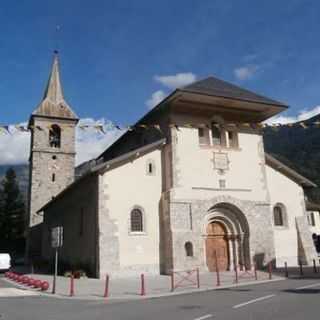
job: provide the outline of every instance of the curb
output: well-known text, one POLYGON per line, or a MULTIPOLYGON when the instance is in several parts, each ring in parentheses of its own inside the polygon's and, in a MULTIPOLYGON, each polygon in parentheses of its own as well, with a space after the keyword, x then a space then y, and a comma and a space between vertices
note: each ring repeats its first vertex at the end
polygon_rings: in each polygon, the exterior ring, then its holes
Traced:
POLYGON ((105 302, 128 301, 126 302, 133 301, 144 300, 183 295, 198 293, 213 291, 217 291, 230 288, 234 288, 246 286, 250 286, 280 281, 287 280, 286 278, 278 277, 279 278, 254 281, 247 282, 235 284, 231 284, 217 287, 191 288, 185 291, 168 292, 156 294, 151 294, 144 296, 135 296, 137 297, 129 296, 123 296, 125 297, 117 296, 112 296, 105 298, 102 296, 73 296, 71 297, 66 295, 58 294, 53 294, 47 293, 26 287, 11 281, 5 278, 1 279, 20 289, 25 290, 36 292, 38 293, 38 296, 40 296, 58 299, 73 300, 101 301, 105 302))

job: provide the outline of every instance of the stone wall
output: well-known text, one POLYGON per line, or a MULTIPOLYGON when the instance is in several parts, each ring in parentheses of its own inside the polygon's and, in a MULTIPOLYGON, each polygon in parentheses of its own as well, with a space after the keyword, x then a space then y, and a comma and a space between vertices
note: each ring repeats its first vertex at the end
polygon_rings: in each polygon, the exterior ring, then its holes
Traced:
POLYGON ((29 203, 29 226, 33 226, 42 222, 42 216, 37 214, 37 211, 64 189, 73 182, 74 178, 75 156, 75 122, 69 120, 49 119, 36 117, 34 120, 34 128, 32 132, 30 159, 29 203), (49 131, 52 124, 56 124, 60 126, 61 130, 61 148, 54 148, 49 146, 49 131))
MULTIPOLYGON (((263 202, 245 201, 228 196, 217 196, 210 200, 195 200, 197 201, 175 200, 170 202, 170 217, 172 237, 173 267, 177 269, 193 268, 198 267, 202 270, 208 270, 205 261, 205 227, 208 222, 207 217, 211 208, 223 204, 235 209, 235 217, 241 212, 247 222, 249 230, 249 257, 251 264, 254 258, 259 259, 260 263, 264 264, 274 260, 275 256, 273 234, 272 222, 269 205, 263 202), (192 242, 194 250, 194 257, 187 257, 185 251, 184 246, 187 241, 192 242)), ((165 271, 169 273, 170 269, 165 271)))
POLYGON ((97 241, 98 237, 97 219, 98 211, 98 179, 96 175, 90 175, 78 181, 63 196, 51 204, 49 208, 44 213, 43 233, 42 244, 42 255, 50 264, 53 260, 54 251, 51 247, 51 229, 56 226, 63 226, 63 246, 59 251, 60 260, 63 265, 64 263, 68 269, 71 265, 75 268, 83 268, 87 270, 91 276, 97 276, 98 272, 97 250, 99 249, 97 241))

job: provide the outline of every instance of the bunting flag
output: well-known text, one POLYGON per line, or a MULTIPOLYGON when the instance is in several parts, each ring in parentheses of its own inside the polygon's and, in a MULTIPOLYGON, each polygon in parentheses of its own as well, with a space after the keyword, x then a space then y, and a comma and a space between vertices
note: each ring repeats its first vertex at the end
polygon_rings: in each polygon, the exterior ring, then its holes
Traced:
MULTIPOLYGON (((304 121, 284 124, 278 123, 266 124, 268 123, 223 123, 225 124, 214 123, 213 125, 218 128, 226 128, 232 127, 236 128, 259 129, 270 128, 276 131, 283 127, 308 129, 311 128, 320 128, 320 121, 316 121, 311 123, 307 123, 304 121)), ((125 131, 144 130, 154 129, 162 133, 161 124, 142 124, 123 126, 111 123, 103 124, 98 124, 94 123, 92 124, 80 124, 76 127, 83 131, 90 129, 102 134, 107 134, 108 131, 117 130, 125 131)), ((30 126, 18 124, 14 125, 0 125, 0 134, 13 134, 16 132, 28 132, 31 130, 38 130, 42 131, 47 130, 51 127, 50 126, 32 125, 28 125, 30 126)), ((212 127, 208 124, 202 123, 196 124, 188 123, 178 124, 172 123, 168 126, 177 130, 182 127, 191 128, 205 128, 209 129, 212 127)))

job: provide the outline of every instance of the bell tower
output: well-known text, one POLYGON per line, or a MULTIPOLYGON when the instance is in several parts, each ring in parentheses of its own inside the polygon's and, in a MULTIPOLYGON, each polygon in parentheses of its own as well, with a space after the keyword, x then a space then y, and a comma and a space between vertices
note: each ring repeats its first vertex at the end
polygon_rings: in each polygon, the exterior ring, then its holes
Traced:
POLYGON ((42 223, 43 217, 38 212, 42 207, 70 184, 74 181, 75 155, 75 127, 79 119, 65 100, 63 94, 62 86, 60 81, 58 52, 56 50, 54 54, 52 67, 42 100, 30 117, 28 126, 31 132, 31 145, 29 162, 30 170, 29 193, 29 206, 28 224, 29 232, 28 236, 29 250, 33 247, 36 242, 40 243, 42 239, 36 239, 42 235, 32 235, 32 229, 39 229, 38 225, 42 223))

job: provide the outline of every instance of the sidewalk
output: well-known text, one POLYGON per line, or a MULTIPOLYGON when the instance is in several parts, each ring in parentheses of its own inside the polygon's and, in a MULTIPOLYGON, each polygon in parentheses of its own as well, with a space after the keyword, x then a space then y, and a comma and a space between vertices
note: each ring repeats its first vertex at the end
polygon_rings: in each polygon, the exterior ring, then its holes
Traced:
MULTIPOLYGON (((50 284, 50 289, 44 294, 54 297, 77 299, 93 299, 124 300, 141 299, 174 295, 186 293, 203 291, 236 286, 241 285, 251 285, 269 281, 269 274, 264 272, 258 271, 258 280, 256 280, 253 272, 248 273, 244 272, 239 272, 238 279, 238 283, 235 282, 235 272, 226 272, 220 273, 220 286, 217 286, 217 276, 215 272, 210 273, 208 272, 199 274, 200 288, 197 287, 197 278, 196 273, 189 276, 185 273, 175 275, 174 283, 179 286, 172 293, 171 288, 171 284, 172 280, 170 276, 158 275, 159 276, 145 274, 145 295, 141 296, 141 281, 140 276, 127 278, 109 278, 109 283, 108 298, 104 298, 105 284, 104 280, 86 278, 78 279, 74 279, 74 296, 70 298, 70 279, 62 276, 57 277, 56 290, 56 295, 51 295, 52 287, 53 275, 26 274, 34 279, 47 280, 50 284)), ((284 279, 283 277, 272 275, 272 280, 275 281, 284 279)))

